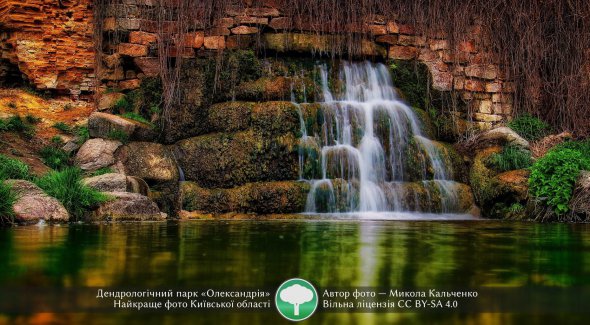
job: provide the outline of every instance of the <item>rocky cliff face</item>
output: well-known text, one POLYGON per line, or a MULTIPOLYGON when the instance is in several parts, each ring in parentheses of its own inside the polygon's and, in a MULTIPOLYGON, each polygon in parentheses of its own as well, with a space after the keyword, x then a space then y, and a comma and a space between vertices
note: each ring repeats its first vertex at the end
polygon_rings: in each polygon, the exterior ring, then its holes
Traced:
POLYGON ((92 90, 94 74, 94 49, 92 19, 92 0, 28 0, 24 1, 0 0, 0 77, 6 78, 15 77, 15 67, 21 72, 24 79, 39 89, 57 90, 61 92, 75 95, 92 90))

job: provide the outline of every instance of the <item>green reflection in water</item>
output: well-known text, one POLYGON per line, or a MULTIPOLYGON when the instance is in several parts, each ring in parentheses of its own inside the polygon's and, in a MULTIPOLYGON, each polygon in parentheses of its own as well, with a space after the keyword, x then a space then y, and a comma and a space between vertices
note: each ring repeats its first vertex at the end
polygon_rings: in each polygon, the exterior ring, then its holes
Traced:
MULTIPOLYGON (((19 227, 0 230, 0 286, 89 287, 113 287, 122 286, 146 288, 167 287, 201 288, 218 287, 251 287, 274 288, 289 277, 303 277, 322 287, 378 286, 388 288, 468 288, 482 286, 552 286, 565 287, 590 285, 590 225, 507 223, 487 221, 447 222, 365 221, 316 221, 220 221, 31 227, 19 227)), ((318 314, 309 319, 310 324, 369 324, 393 323, 416 324, 434 321, 445 324, 461 322, 497 324, 550 321, 551 317, 497 314, 462 315, 442 314, 318 314)), ((224 315, 206 313, 202 314, 147 315, 142 314, 114 315, 44 315, 59 323, 134 323, 149 324, 174 323, 196 319, 206 323, 215 321, 230 324, 283 323, 277 313, 253 313, 224 315)), ((24 318, 13 315, 0 317, 0 323, 11 323, 24 318)), ((23 319, 25 323, 40 315, 31 315, 23 319)))

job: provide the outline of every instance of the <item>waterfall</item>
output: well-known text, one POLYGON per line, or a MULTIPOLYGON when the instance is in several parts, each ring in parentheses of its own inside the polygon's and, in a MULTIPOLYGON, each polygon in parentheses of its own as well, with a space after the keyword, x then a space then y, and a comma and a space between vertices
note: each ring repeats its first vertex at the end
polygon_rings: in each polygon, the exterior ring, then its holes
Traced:
POLYGON ((446 150, 441 144, 428 138, 416 113, 396 93, 388 68, 382 64, 343 62, 339 70, 339 86, 331 86, 329 82, 329 72, 326 65, 318 66, 323 101, 315 111, 306 103, 297 104, 301 124, 299 154, 300 179, 310 182, 311 188, 307 198, 306 213, 317 213, 405 211, 436 212, 456 212, 458 198, 457 183, 452 180, 453 172, 446 150), (415 153, 409 158, 408 153, 415 153), (425 200, 433 204, 425 204, 425 200))

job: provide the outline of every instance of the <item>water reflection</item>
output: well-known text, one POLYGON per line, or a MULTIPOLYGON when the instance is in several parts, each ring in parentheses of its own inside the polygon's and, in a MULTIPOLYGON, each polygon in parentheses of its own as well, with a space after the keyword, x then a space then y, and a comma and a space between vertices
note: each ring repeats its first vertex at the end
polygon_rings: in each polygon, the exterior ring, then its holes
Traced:
MULTIPOLYGON (((266 221, 262 222, 245 221, 217 222, 207 221, 186 223, 160 223, 26 227, 0 229, 0 286, 43 287, 136 287, 145 288, 168 287, 257 287, 274 288, 287 278, 299 276, 310 280, 320 287, 372 286, 402 288, 505 286, 536 286, 571 287, 590 285, 590 225, 507 223, 483 221, 439 222, 266 221)), ((276 313, 161 315, 131 314, 125 315, 56 315, 1 316, 0 323, 103 323, 145 324, 184 321, 196 318, 205 322, 213 321, 233 324, 282 322, 276 313)), ((429 314, 325 314, 316 314, 308 322, 316 324, 422 323, 436 319, 440 323, 470 322, 476 324, 514 323, 536 319, 526 315, 486 314, 473 315, 429 314)), ((538 318, 538 322, 549 321, 552 317, 538 318)))

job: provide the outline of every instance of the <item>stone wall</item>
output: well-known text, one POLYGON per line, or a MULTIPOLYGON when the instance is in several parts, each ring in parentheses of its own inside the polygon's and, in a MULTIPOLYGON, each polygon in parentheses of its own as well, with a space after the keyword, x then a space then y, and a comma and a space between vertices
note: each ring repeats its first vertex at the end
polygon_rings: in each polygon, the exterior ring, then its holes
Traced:
POLYGON ((93 17, 92 0, 25 0, 21 1, 9 0, 0 0, 0 73, 4 71, 4 77, 17 66, 23 78, 36 88, 41 89, 55 90, 77 96, 82 92, 89 92, 93 90, 94 74, 94 66, 93 17))
MULTIPOLYGON (((495 55, 487 49, 486 37, 477 26, 465 32, 465 38, 452 44, 444 34, 433 38, 424 37, 411 26, 380 18, 368 23, 362 31, 368 33, 361 45, 360 57, 371 57, 379 59, 417 60, 426 64, 430 72, 433 88, 442 91, 456 91, 465 102, 467 108, 461 117, 473 121, 481 128, 488 128, 511 116, 514 85, 507 77, 495 55)), ((166 34, 168 39, 180 40, 170 47, 169 56, 196 57, 208 51, 232 49, 257 48, 263 53, 320 53, 329 51, 333 46, 343 42, 343 38, 336 34, 319 36, 311 26, 294 23, 269 1, 267 6, 254 8, 250 7, 228 10, 225 18, 219 20, 213 28, 206 30, 191 30, 183 35, 166 34)), ((125 0, 120 3, 111 5, 103 25, 107 33, 119 35, 120 42, 114 42, 104 47, 109 52, 103 59, 102 71, 99 76, 103 85, 124 90, 138 87, 141 78, 159 75, 159 64, 157 42, 162 30, 176 31, 175 21, 169 21, 160 25, 145 14, 151 6, 151 1, 139 0, 125 0)))
MULTIPOLYGON (((313 28, 283 15, 280 9, 273 6, 273 1, 265 1, 266 6, 229 9, 225 17, 216 22, 214 27, 207 30, 191 30, 183 35, 174 35, 176 21, 169 21, 159 24, 152 19, 156 1, 144 0, 114 0, 106 9, 106 17, 102 22, 105 35, 97 76, 103 90, 108 87, 129 90, 139 87, 142 78, 156 76, 160 72, 157 45, 159 33, 170 40, 183 40, 170 48, 169 56, 194 57, 209 52, 243 48, 258 48, 262 53, 323 52, 343 42, 339 35, 318 35, 313 28)), ((92 0, 0 0, 0 76, 9 76, 17 66, 24 78, 37 88, 56 90, 75 95, 85 92, 92 92, 95 73, 94 68, 93 13, 92 0)), ((475 121, 480 127, 487 128, 511 116, 514 85, 506 76, 500 63, 486 45, 487 36, 476 26, 465 32, 465 37, 453 43, 443 34, 430 38, 420 35, 413 26, 378 18, 368 22, 359 32, 367 33, 367 37, 361 42, 361 57, 376 57, 381 60, 394 59, 421 61, 429 67, 433 88, 443 91, 455 91, 467 103, 462 118, 475 121)))

